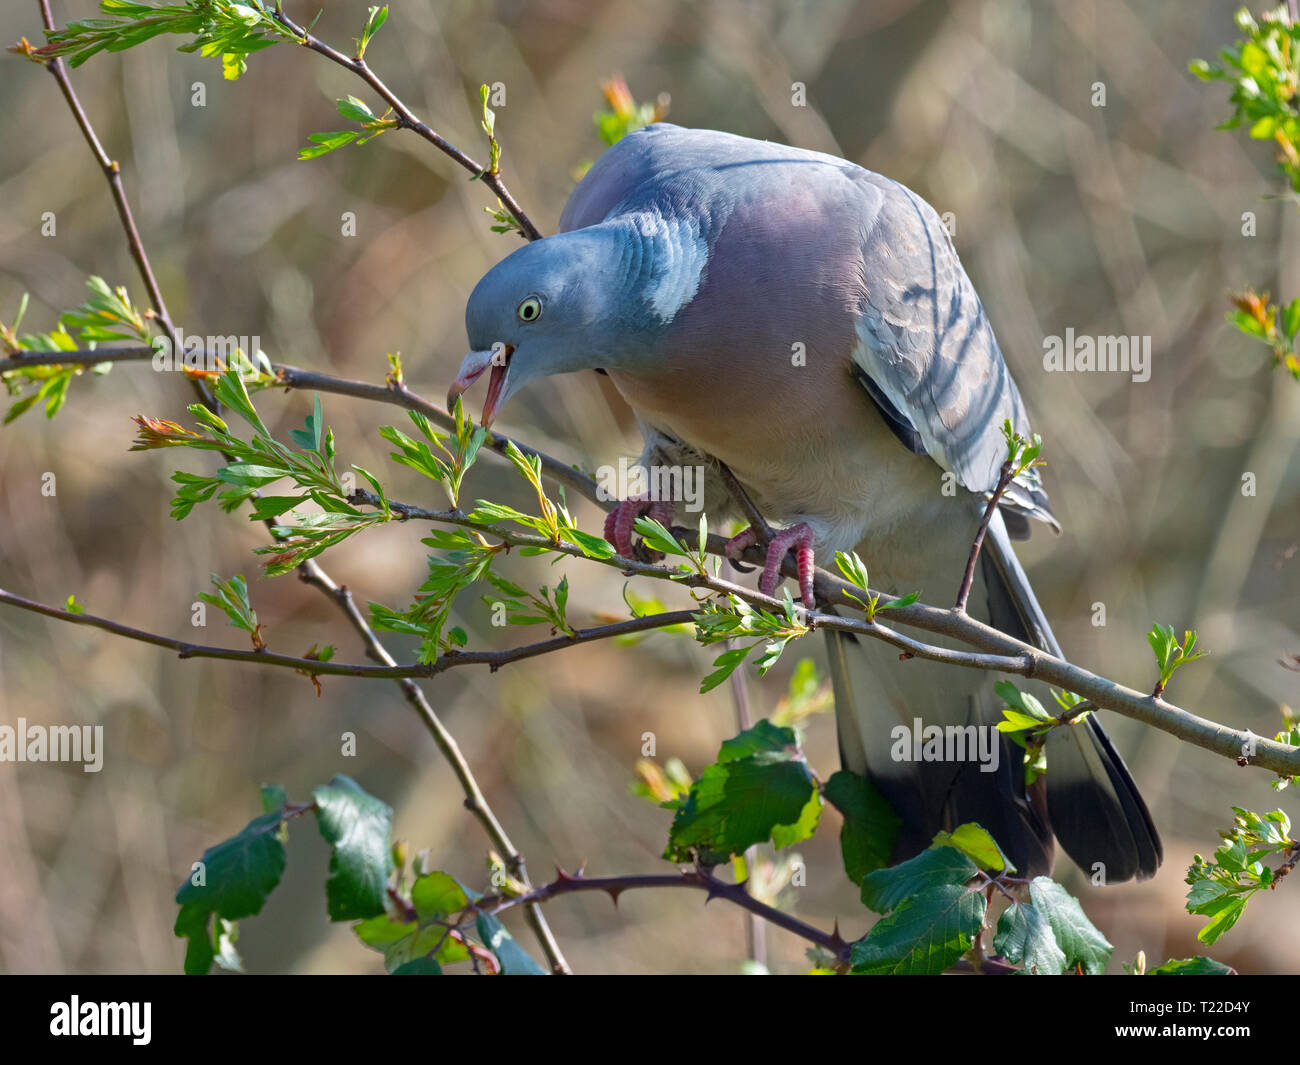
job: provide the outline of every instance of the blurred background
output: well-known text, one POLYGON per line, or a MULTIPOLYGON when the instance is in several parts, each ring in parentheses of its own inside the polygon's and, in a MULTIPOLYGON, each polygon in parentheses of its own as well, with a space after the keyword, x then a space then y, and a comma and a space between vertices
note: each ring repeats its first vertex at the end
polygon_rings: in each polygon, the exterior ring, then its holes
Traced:
MULTIPOLYGON (((1065 533, 1034 536, 1021 553, 1066 650, 1077 663, 1138 687, 1151 684, 1150 623, 1198 628, 1213 656, 1179 673, 1172 696, 1198 714, 1271 737, 1300 683, 1278 660, 1299 650, 1300 386, 1270 367, 1270 353, 1223 322, 1231 290, 1300 294, 1300 228, 1265 145, 1213 129, 1228 113, 1225 87, 1196 82, 1186 65, 1236 38, 1233 0, 797 0, 790 2, 402 0, 370 47, 367 59, 414 111, 461 148, 486 158, 477 112, 479 83, 505 86, 496 121, 506 181, 542 232, 552 232, 579 167, 604 149, 593 122, 604 79, 621 72, 638 100, 671 94, 670 120, 836 153, 906 183, 955 220, 955 244, 982 297, 1046 448, 1048 487, 1065 533), (1153 336, 1152 379, 1042 371, 1043 337, 1075 332, 1153 336), (793 83, 805 85, 807 106, 792 106, 793 83)), ((395 807, 397 835, 470 884, 484 887, 486 842, 438 752, 394 685, 326 678, 321 698, 303 676, 218 662, 182 662, 161 650, 11 610, 0 610, 0 723, 103 724, 105 767, 0 764, 0 970, 11 972, 179 972, 173 893, 199 854, 259 813, 257 785, 278 782, 297 800, 342 771, 395 807), (342 733, 357 733, 356 757, 340 756, 342 733)), ((258 335, 273 360, 381 383, 388 352, 402 352, 410 387, 438 402, 464 354, 463 304, 475 281, 519 241, 489 231, 486 190, 418 137, 400 132, 305 163, 295 158, 311 132, 346 128, 332 101, 349 93, 377 103, 348 73, 288 44, 253 55, 243 79, 224 83, 218 61, 175 52, 172 38, 90 60, 72 79, 124 181, 173 317, 186 333, 258 335), (341 235, 343 212, 355 212, 356 236, 341 235)), ((77 379, 56 421, 36 408, 0 431, 0 587, 52 604, 73 593, 91 612, 182 638, 247 646, 212 610, 206 631, 190 627, 191 605, 212 574, 244 573, 272 648, 292 654, 333 642, 342 660, 362 659, 354 635, 327 599, 292 578, 256 579, 261 527, 209 505, 181 524, 168 517, 172 470, 207 468, 190 452, 127 454, 136 413, 182 420, 191 395, 183 379, 136 364, 77 379), (41 495, 44 473, 57 475, 57 495, 41 495)), ((555 864, 596 873, 660 872, 669 814, 629 791, 645 734, 696 773, 737 730, 729 691, 696 694, 713 656, 684 637, 657 633, 631 648, 602 642, 490 673, 460 668, 425 686, 539 882, 555 864)), ((51 78, 8 54, 0 64, 0 322, 30 293, 24 330, 50 330, 97 273, 147 305, 106 188, 51 78), (57 236, 41 236, 42 213, 55 212, 57 236)), ((1063 858, 1056 871, 1116 946, 1112 971, 1142 948, 1155 961, 1200 953, 1181 881, 1193 851, 1212 852, 1234 804, 1300 813, 1293 793, 1271 791, 1267 777, 1109 714, 1105 716, 1165 835, 1167 862, 1154 882, 1096 890, 1063 858)), ((743 915, 689 891, 560 898, 546 911, 579 972, 739 972, 746 953, 743 915)), ((382 972, 382 959, 326 919, 322 887, 328 853, 311 825, 293 826, 287 875, 260 917, 243 921, 240 948, 251 972, 382 972)), ((512 401, 499 428, 587 469, 640 450, 633 418, 604 380, 590 374, 544 383, 512 401)), ((362 601, 404 607, 425 573, 420 528, 395 526, 360 536, 322 561, 362 601)), ((857 937, 870 921, 838 861, 838 815, 828 809, 818 836, 799 846, 807 882, 786 895, 801 918, 857 937)), ((1210 954, 1246 972, 1295 971, 1300 936, 1291 884, 1258 900, 1210 954)), ((436 504, 431 484, 389 461, 377 427, 405 421, 399 409, 324 396, 342 460, 381 472, 392 497, 436 504)), ((504 572, 534 588, 569 574, 571 620, 626 616, 619 575, 593 566, 512 559, 504 572)), ((476 648, 524 643, 539 630, 492 628, 487 606, 467 596, 457 619, 476 648)), ((489 455, 469 475, 468 497, 525 501, 515 474, 489 455)), ((365 2, 329 3, 313 32, 346 51, 365 21, 365 2)), ((798 659, 820 651, 795 645, 767 679, 746 678, 756 715, 772 711, 798 659)), ((310 395, 263 393, 258 408, 281 437, 310 411, 310 395)), ((0 39, 43 41, 36 0, 0 8, 0 39)), ((807 720, 808 757, 824 778, 837 767, 832 716, 807 720)), ((780 973, 807 968, 803 942, 771 929, 768 965, 780 973)), ((92 0, 54 3, 60 22, 95 15, 92 0)), ((598 529, 599 512, 580 502, 583 527, 598 529)), ((303 23, 315 6, 285 5, 303 23)))

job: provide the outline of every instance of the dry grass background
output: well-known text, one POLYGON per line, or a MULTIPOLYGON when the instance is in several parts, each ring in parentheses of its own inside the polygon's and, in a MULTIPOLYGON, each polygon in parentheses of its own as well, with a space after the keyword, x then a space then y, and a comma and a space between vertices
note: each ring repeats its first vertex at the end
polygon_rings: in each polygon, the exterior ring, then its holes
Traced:
MULTIPOLYGON (((601 150, 591 122, 602 78, 620 70, 640 98, 671 92, 671 120, 836 152, 907 183, 957 220, 956 240, 1047 445, 1049 486, 1066 533, 1037 536, 1022 552, 1065 647, 1079 663, 1140 686, 1152 678, 1144 633, 1154 619, 1199 629, 1215 655, 1178 675, 1174 696, 1205 716, 1270 734, 1300 680, 1276 661, 1300 648, 1297 630, 1300 388, 1267 368, 1266 354, 1223 323, 1227 292, 1243 285, 1300 293, 1295 207, 1264 196, 1277 187, 1268 148, 1211 128, 1227 114, 1224 90, 1193 81, 1185 64, 1232 39, 1234 0, 920 0, 767 2, 403 0, 369 51, 370 62, 431 126, 476 154, 483 148, 475 114, 479 82, 504 82, 508 104, 497 113, 507 181, 543 231, 552 231, 578 164, 601 150), (1042 338, 1070 326, 1081 333, 1153 335, 1152 380, 1042 372, 1042 338), (790 106, 793 81, 806 82, 810 107, 790 106), (1245 210, 1258 212, 1258 237, 1240 235, 1245 210), (1240 495, 1241 472, 1257 473, 1258 496, 1240 495), (1095 81, 1107 84, 1107 107, 1089 105, 1095 81), (1090 625, 1092 603, 1106 603, 1107 626, 1090 625)), ((179 971, 172 894, 196 856, 256 813, 258 783, 281 782, 295 798, 343 771, 396 807, 397 832, 458 876, 481 883, 485 845, 445 765, 394 687, 327 678, 322 699, 302 677, 221 663, 181 662, 155 649, 7 610, 0 613, 0 721, 104 724, 106 768, 0 765, 0 969, 9 972, 179 971), (341 732, 359 735, 357 757, 339 757, 341 732)), ((256 334, 272 358, 378 382, 387 351, 402 351, 412 388, 439 398, 464 353, 463 304, 474 282, 517 241, 488 232, 482 189, 416 137, 397 134, 308 163, 294 160, 308 133, 341 127, 331 100, 360 90, 346 73, 286 44, 254 56, 243 80, 224 84, 216 62, 178 53, 164 40, 121 55, 98 55, 73 80, 126 183, 175 320, 189 333, 256 334), (342 211, 357 213, 357 236, 339 236, 342 211), (193 82, 207 83, 207 107, 190 106, 193 82)), ((627 792, 643 731, 697 771, 735 729, 727 691, 696 695, 709 656, 682 638, 654 635, 635 648, 593 645, 489 674, 460 669, 426 686, 538 878, 555 862, 603 873, 658 870, 668 815, 627 792)), ((254 574, 260 527, 208 508, 179 525, 167 516, 172 468, 197 468, 198 456, 126 453, 135 412, 178 418, 190 396, 182 380, 134 365, 80 381, 56 422, 31 412, 0 433, 0 586, 52 603, 74 593, 94 612, 182 637, 209 572, 254 574), (44 471, 57 474, 57 496, 39 493, 44 471)), ((31 292, 26 328, 49 328, 95 272, 144 300, 105 188, 51 80, 32 65, 4 56, 0 81, 0 320, 31 292), (56 212, 58 237, 39 235, 43 211, 56 212)), ((1279 804, 1265 777, 1119 719, 1108 720, 1164 831, 1169 859, 1154 883, 1094 891, 1063 861, 1057 869, 1125 959, 1191 954, 1199 921, 1181 911, 1182 874, 1193 850, 1209 851, 1233 801, 1262 810, 1279 804)), ((687 892, 561 899, 547 909, 560 940, 580 972, 737 972, 744 948, 742 916, 687 892)), ((241 947, 251 971, 379 972, 379 959, 324 917, 322 844, 306 823, 294 830, 287 876, 261 917, 244 922, 241 947)), ((502 428, 588 467, 637 450, 628 409, 593 374, 547 382, 511 404, 502 428)), ((424 569, 418 529, 395 527, 366 535, 323 560, 362 599, 404 605, 424 569)), ((287 577, 251 585, 273 647, 295 653, 325 641, 354 661, 361 652, 329 602, 287 577)), ((1253 904, 1214 954, 1249 971, 1295 971, 1294 885, 1253 904)), ((839 866, 833 812, 819 837, 800 847, 810 871, 793 904, 806 919, 859 935, 867 920, 839 866)), ((429 484, 388 463, 376 427, 400 419, 397 409, 324 397, 344 458, 384 473, 395 498, 430 500, 429 484)), ((617 576, 567 563, 575 619, 621 609, 617 576)), ((364 2, 329 3, 315 32, 343 48, 364 22, 364 2)), ((477 646, 502 646, 529 633, 490 628, 485 607, 467 601, 459 619, 477 646)), ((470 496, 517 495, 514 477, 488 457, 471 474, 470 496)), ((41 39, 34 0, 0 9, 0 37, 41 39)), ((264 396, 259 406, 275 429, 301 424, 310 396, 264 396)), ((809 757, 826 774, 836 765, 832 720, 822 715, 809 726, 809 757)), ((773 968, 798 970, 803 944, 772 931, 773 968)), ((799 647, 781 671, 750 687, 760 711, 774 705, 799 647)), ((535 559, 510 566, 536 586, 560 576, 535 559)), ((94 14, 90 0, 54 4, 61 20, 94 14)), ((241 639, 211 621, 204 640, 241 639)))

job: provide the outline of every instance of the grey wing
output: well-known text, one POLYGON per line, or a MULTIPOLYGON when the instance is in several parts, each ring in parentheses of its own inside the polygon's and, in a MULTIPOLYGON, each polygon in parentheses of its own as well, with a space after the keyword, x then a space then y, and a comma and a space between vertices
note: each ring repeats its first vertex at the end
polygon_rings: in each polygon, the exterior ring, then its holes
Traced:
MULTIPOLYGON (((899 439, 914 452, 927 454, 972 492, 983 494, 994 489, 1008 449, 1000 427, 1008 420, 1024 438, 1030 435, 1027 414, 980 301, 959 260, 946 228, 932 207, 905 186, 862 170, 859 180, 874 187, 865 191, 876 206, 862 236, 861 289, 856 326, 858 341, 852 357, 860 380, 899 439)), ((1006 510, 1035 517, 1059 529, 1036 469, 1017 479, 1004 496, 1006 510)))

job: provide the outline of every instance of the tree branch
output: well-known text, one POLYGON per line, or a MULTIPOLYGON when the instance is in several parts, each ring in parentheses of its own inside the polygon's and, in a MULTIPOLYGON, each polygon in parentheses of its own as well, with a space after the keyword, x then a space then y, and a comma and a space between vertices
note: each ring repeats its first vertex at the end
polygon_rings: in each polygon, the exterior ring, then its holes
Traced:
MULTIPOLYGON (((499 651, 448 651, 433 662, 399 665, 384 651, 382 656, 375 653, 381 646, 363 617, 357 612, 368 652, 385 663, 378 665, 325 661, 253 649, 236 649, 198 644, 142 630, 91 614, 75 612, 31 600, 0 588, 0 603, 74 624, 96 628, 126 638, 176 651, 180 659, 216 659, 298 670, 313 676, 334 676, 394 680, 432 677, 457 666, 488 665, 492 672, 510 663, 601 640, 692 622, 694 610, 664 612, 575 631, 571 634, 499 651)), ((350 615, 355 609, 349 590, 334 583, 319 567, 301 579, 331 594, 350 615)))
MULTIPOLYGON (((706 867, 698 866, 692 870, 683 870, 676 874, 639 874, 598 877, 568 874, 558 868, 555 880, 516 898, 502 898, 491 912, 498 913, 519 903, 530 902, 541 903, 562 895, 586 891, 601 891, 609 894, 616 906, 620 894, 626 890, 642 888, 688 888, 706 891, 708 899, 721 898, 742 908, 771 924, 784 929, 831 952, 838 961, 845 962, 849 959, 850 945, 841 937, 837 928, 829 934, 755 898, 746 891, 743 884, 730 884, 718 879, 706 867)), ((490 905, 495 898, 489 897, 479 901, 490 905)))
POLYGON ((401 128, 411 130, 433 145, 473 175, 494 192, 519 225, 523 236, 530 241, 540 239, 541 234, 529 219, 501 179, 499 171, 491 171, 441 136, 413 114, 361 57, 349 57, 318 39, 287 16, 278 7, 270 14, 298 38, 302 45, 356 74, 381 96, 393 111, 401 128))

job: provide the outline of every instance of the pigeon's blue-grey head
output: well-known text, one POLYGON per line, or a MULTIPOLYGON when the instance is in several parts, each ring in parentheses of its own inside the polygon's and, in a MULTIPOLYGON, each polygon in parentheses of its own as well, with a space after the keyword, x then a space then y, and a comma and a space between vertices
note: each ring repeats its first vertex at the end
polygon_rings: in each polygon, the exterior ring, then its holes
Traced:
POLYGON ((624 335, 622 329, 608 328, 617 321, 622 288, 610 271, 617 257, 617 242, 605 226, 546 238, 518 249, 486 274, 475 287, 466 308, 466 326, 471 349, 449 391, 449 403, 490 369, 489 386, 481 421, 488 426, 509 398, 529 383, 548 375, 595 368, 617 355, 607 347, 611 337, 624 335))
POLYGON ((616 219, 538 240, 513 252, 481 278, 467 303, 466 326, 471 349, 450 389, 449 404, 483 374, 490 371, 488 392, 481 420, 487 427, 511 396, 541 377, 599 368, 620 368, 643 358, 698 289, 708 252, 696 226, 669 220, 653 210, 625 213, 616 219))

